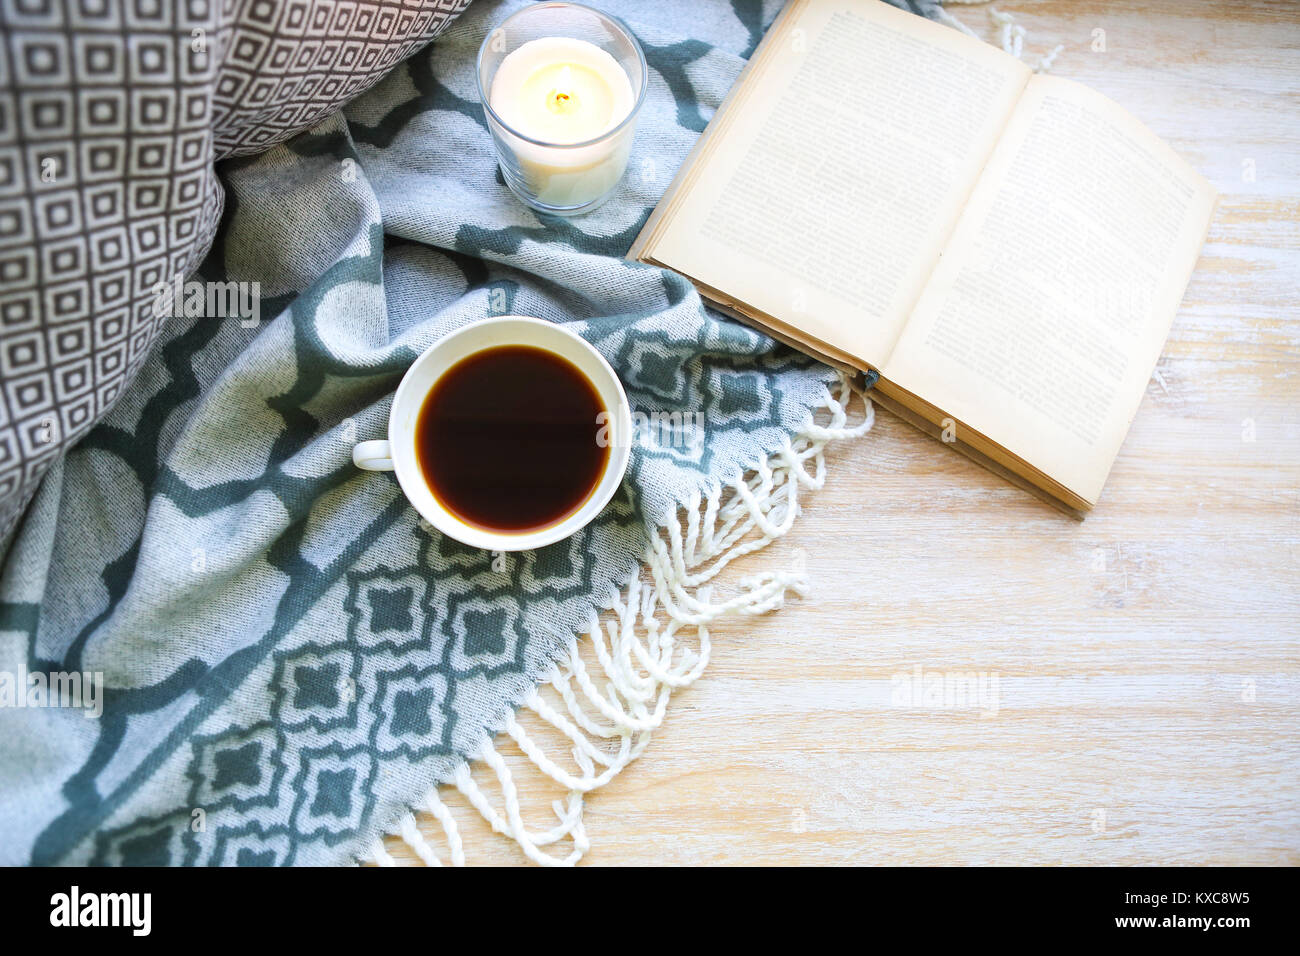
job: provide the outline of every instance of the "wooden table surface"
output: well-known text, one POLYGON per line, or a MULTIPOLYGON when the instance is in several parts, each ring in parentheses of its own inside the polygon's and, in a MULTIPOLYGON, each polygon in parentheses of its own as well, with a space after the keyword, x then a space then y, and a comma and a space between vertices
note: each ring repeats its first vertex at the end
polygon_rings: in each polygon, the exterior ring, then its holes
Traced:
MULTIPOLYGON (((1099 89, 1137 116, 1206 175, 1222 193, 1215 222, 1154 378, 1098 508, 1083 524, 1068 520, 881 410, 873 433, 830 453, 827 488, 804 498, 805 511, 792 535, 744 567, 805 555, 815 593, 772 615, 717 626, 712 665, 699 682, 674 697, 667 722, 642 757, 586 803, 589 864, 867 864, 1297 864, 1300 858, 1300 226, 1300 4, 1285 2, 1006 0, 999 6, 1026 27, 1026 61, 1065 43, 1052 71, 1099 89), (996 706, 903 706, 896 691, 919 672, 922 681, 973 673, 997 682, 996 706)), ((454 792, 450 798, 472 864, 522 862, 518 848, 489 830, 454 792)), ((531 824, 548 828, 557 787, 540 785, 535 774, 520 783, 531 824)), ((985 38, 993 35, 985 8, 955 5, 953 13, 985 38)), ((389 840, 389 850, 404 863, 415 859, 403 844, 389 840)), ((528 769, 517 749, 502 747, 515 769, 528 769)))

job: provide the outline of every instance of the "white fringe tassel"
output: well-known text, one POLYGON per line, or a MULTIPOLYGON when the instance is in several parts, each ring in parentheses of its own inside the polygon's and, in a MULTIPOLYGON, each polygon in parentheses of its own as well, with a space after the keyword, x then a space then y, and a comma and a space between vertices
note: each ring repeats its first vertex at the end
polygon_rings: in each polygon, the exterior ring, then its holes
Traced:
MULTIPOLYGON (((820 489, 825 481, 824 449, 830 441, 861 436, 874 425, 874 408, 866 398, 863 421, 849 424, 849 407, 854 391, 842 376, 836 397, 829 388, 825 393, 826 425, 809 424, 748 476, 738 474, 729 485, 707 495, 697 493, 685 507, 685 521, 669 519, 643 555, 648 581, 639 572, 610 596, 609 615, 592 614, 586 634, 571 638, 565 656, 554 666, 547 682, 532 691, 502 728, 538 770, 567 790, 566 797, 551 804, 558 822, 548 830, 531 830, 524 824, 515 777, 490 739, 477 756, 500 786, 500 807, 474 781, 468 761, 462 764, 451 782, 495 831, 515 841, 530 860, 543 865, 573 865, 591 848, 583 824, 584 795, 604 786, 645 750, 654 731, 663 723, 671 693, 696 681, 710 661, 710 623, 727 614, 762 614, 783 606, 787 593, 805 595, 807 586, 802 569, 764 572, 738 582, 739 594, 715 601, 712 580, 734 560, 761 549, 789 532, 797 515, 800 489, 820 489), (558 764, 518 720, 526 711, 572 746, 572 766, 558 764), (594 676, 581 655, 585 635, 600 667, 594 676)), ((441 823, 453 866, 465 864, 464 852, 456 822, 434 789, 416 809, 428 811, 441 823)), ((393 832, 427 865, 442 865, 409 812, 393 832)), ((396 864, 379 839, 372 848, 369 860, 384 867, 396 864)))
MULTIPOLYGON (((1026 32, 1012 15, 990 6, 988 10, 989 17, 997 32, 998 42, 1003 51, 1021 60, 1026 32)), ((979 38, 976 33, 942 7, 936 10, 940 21, 974 38, 979 38)), ((1050 71, 1057 57, 1065 48, 1063 44, 1057 46, 1046 55, 1042 57, 1034 68, 1034 73, 1045 73, 1050 71)), ((962 5, 976 6, 990 2, 990 0, 944 0, 945 6, 962 5)))

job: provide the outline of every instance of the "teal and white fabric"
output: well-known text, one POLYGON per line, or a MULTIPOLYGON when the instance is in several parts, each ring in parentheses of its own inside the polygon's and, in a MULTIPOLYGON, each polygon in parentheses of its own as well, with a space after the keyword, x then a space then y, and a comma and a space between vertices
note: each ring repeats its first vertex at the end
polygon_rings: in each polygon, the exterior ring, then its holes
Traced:
MULTIPOLYGON (((645 665, 650 676, 609 678, 619 700, 594 703, 596 730, 612 727, 614 761, 579 753, 575 792, 639 751, 670 690, 697 674, 708 651, 674 652, 674 635, 734 609, 756 613, 778 606, 798 577, 770 572, 714 595, 705 586, 726 561, 788 530, 799 487, 819 485, 822 444, 849 432, 831 370, 707 309, 683 279, 621 258, 777 9, 778 4, 607 3, 641 38, 652 75, 626 183, 598 212, 574 221, 540 220, 502 187, 475 93, 473 56, 487 29, 517 5, 477 1, 436 41, 338 114, 267 152, 219 165, 227 199, 216 242, 192 282, 241 283, 246 307, 230 318, 176 316, 110 414, 50 469, 8 544, 0 585, 0 708, 0 864, 333 864, 378 857, 381 833, 410 832, 409 810, 436 806, 435 784, 452 781, 473 792, 465 767, 503 729, 520 739, 514 711, 549 680, 583 681, 571 662, 576 637, 592 631, 594 611, 613 606, 621 623, 608 629, 609 648, 645 665), (421 524, 390 475, 358 472, 349 461, 353 442, 382 436, 392 391, 412 359, 446 332, 485 316, 514 313, 566 323, 594 344, 620 374, 635 412, 670 428, 644 428, 623 490, 595 523, 569 541, 505 559, 461 547, 421 524), (34 678, 75 673, 103 677, 99 716, 31 694, 34 678), (664 626, 633 627, 657 613, 664 626)), ((537 860, 565 833, 579 856, 586 839, 572 816, 547 838, 524 833, 509 806, 495 820, 537 860)))

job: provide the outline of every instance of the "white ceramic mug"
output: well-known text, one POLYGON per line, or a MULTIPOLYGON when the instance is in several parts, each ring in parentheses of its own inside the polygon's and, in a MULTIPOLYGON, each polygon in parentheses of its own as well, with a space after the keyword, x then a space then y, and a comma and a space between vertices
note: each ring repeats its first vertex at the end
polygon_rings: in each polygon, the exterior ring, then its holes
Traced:
POLYGON ((353 448, 354 465, 370 471, 394 471, 402 491, 420 514, 439 531, 467 545, 494 551, 520 551, 538 548, 570 536, 597 516, 616 492, 625 473, 630 453, 632 426, 630 410, 622 384, 603 356, 582 338, 561 326, 540 319, 517 316, 505 316, 479 321, 446 336, 425 351, 404 375, 395 394, 389 418, 387 440, 363 441, 353 448), (579 509, 553 525, 519 532, 488 530, 467 524, 440 503, 421 473, 416 456, 415 427, 423 403, 440 377, 462 360, 485 349, 511 345, 545 349, 568 361, 591 383, 608 415, 606 425, 611 450, 594 490, 579 509))

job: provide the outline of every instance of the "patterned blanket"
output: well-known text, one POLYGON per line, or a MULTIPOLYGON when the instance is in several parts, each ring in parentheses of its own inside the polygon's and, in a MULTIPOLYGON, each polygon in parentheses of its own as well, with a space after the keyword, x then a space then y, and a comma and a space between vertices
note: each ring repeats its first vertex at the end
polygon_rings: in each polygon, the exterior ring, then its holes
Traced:
POLYGON ((503 188, 474 90, 473 55, 489 27, 519 5, 478 1, 441 37, 345 108, 271 150, 218 165, 227 200, 212 250, 200 268, 167 294, 173 308, 160 340, 109 414, 49 470, 9 542, 0 586, 0 863, 319 864, 388 858, 377 838, 399 832, 434 861, 412 824, 412 808, 445 817, 435 785, 450 781, 535 860, 572 862, 586 845, 573 800, 549 833, 527 830, 491 739, 504 730, 574 796, 598 786, 642 750, 672 690, 694 678, 707 659, 707 623, 723 613, 769 611, 800 585, 797 570, 760 573, 715 596, 709 586, 723 566, 789 530, 801 488, 820 485, 823 444, 854 432, 833 372, 745 327, 709 312, 681 278, 621 257, 775 13, 779 4, 601 3, 630 24, 644 46, 652 77, 626 182, 599 211, 571 222, 537 218, 503 188), (382 435, 392 391, 412 359, 450 329, 495 314, 526 314, 568 324, 595 345, 620 374, 637 418, 638 438, 625 488, 594 524, 569 540, 535 552, 502 556, 465 549, 420 523, 390 475, 358 472, 349 461, 353 442, 382 435), (574 766, 564 770, 532 746, 515 713, 522 704, 574 740, 574 766), (505 809, 498 810, 465 768, 482 757, 501 780, 505 809), (603 674, 590 675, 577 656, 578 638, 598 640, 603 674), (557 687, 564 704, 550 707, 537 696, 539 683, 557 687), (567 836, 572 853, 545 850, 567 836))

